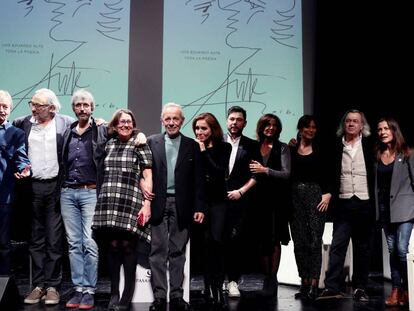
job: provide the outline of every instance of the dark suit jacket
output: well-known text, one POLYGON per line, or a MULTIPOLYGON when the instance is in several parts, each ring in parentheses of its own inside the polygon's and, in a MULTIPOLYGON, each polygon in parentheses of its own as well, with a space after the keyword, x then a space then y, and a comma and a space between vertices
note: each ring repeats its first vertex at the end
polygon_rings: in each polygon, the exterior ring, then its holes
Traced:
POLYGON ((13 126, 9 122, 5 122, 4 129, 0 130, 0 204, 10 204, 14 198, 14 187, 16 179, 14 176, 14 172, 21 172, 30 163, 25 150, 24 141, 24 131, 13 126))
MULTIPOLYGON (((192 221, 194 212, 205 212, 206 207, 205 198, 205 193, 200 153, 198 144, 192 139, 181 134, 181 143, 179 149, 175 171, 175 200, 178 217, 178 224, 180 229, 187 228, 192 221)), ((153 164, 152 168, 153 176, 153 189, 155 196, 151 203, 151 222, 158 225, 162 220, 164 212, 166 200, 167 178, 167 169, 164 133, 148 136, 148 145, 150 146, 153 156, 153 164)))
MULTIPOLYGON (((58 163, 62 163, 63 136, 65 130, 76 120, 69 116, 58 114, 54 116, 56 124, 56 135, 57 149, 58 163)), ((32 124, 29 119, 33 116, 29 115, 24 117, 19 118, 13 121, 13 125, 21 129, 25 132, 25 136, 26 150, 28 151, 29 146, 28 145, 28 139, 31 130, 32 124)))
MULTIPOLYGON (((92 156, 96 171, 96 182, 97 186, 96 193, 98 197, 100 189, 103 182, 104 168, 105 150, 105 146, 108 139, 107 134, 107 126, 103 125, 97 126, 94 119, 92 119, 92 156)), ((68 147, 71 137, 72 129, 76 127, 79 121, 76 121, 68 128, 66 130, 63 137, 63 147, 62 151, 63 159, 61 165, 62 172, 60 175, 59 186, 61 187, 65 181, 67 177, 68 171, 67 163, 68 151, 68 147)))
MULTIPOLYGON (((255 178, 253 174, 250 171, 249 165, 252 160, 262 162, 260 152, 260 146, 258 142, 254 140, 242 135, 240 139, 239 145, 233 169, 228 177, 227 182, 227 191, 238 189, 244 185, 251 177, 255 178)), ((226 134, 225 138, 226 142, 228 137, 226 134)))

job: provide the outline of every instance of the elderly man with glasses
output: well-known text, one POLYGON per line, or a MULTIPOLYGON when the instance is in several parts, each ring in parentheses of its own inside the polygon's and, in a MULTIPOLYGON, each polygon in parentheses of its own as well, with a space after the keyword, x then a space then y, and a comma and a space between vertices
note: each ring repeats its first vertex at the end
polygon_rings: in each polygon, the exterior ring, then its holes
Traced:
POLYGON ((59 196, 58 177, 62 160, 63 135, 65 131, 75 120, 71 117, 59 114, 60 104, 54 92, 48 89, 39 89, 34 94, 29 104, 32 114, 15 120, 13 124, 25 132, 26 149, 32 166, 31 193, 32 211, 32 223, 30 249, 33 265, 33 290, 23 301, 28 304, 37 304, 42 298, 47 305, 58 304, 60 300, 59 291, 61 279, 62 246, 63 226, 59 203, 59 196))

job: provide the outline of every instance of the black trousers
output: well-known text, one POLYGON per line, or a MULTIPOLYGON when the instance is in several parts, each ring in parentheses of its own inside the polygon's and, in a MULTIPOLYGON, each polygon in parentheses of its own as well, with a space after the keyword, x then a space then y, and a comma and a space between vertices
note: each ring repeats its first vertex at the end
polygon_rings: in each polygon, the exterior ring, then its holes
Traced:
POLYGON ((0 204, 0 275, 9 275, 11 271, 11 229, 10 231, 11 225, 11 204, 0 204))
POLYGON ((243 272, 243 262, 242 258, 245 258, 243 254, 246 245, 245 228, 246 209, 244 205, 237 202, 228 202, 228 208, 226 212, 226 219, 224 229, 224 258, 225 272, 227 273, 229 282, 233 281, 238 282, 243 272))
POLYGON ((341 291, 341 287, 343 282, 343 268, 347 250, 350 239, 352 239, 353 247, 353 271, 352 284, 355 290, 357 288, 365 289, 367 284, 368 279, 370 255, 370 242, 374 224, 371 215, 371 211, 370 200, 361 200, 354 196, 349 199, 341 199, 338 204, 333 223, 333 236, 332 243, 329 255, 329 265, 325 280, 325 288, 337 292, 341 291))
POLYGON ((294 252, 299 274, 302 279, 319 279, 321 270, 322 256, 322 237, 325 223, 326 213, 318 211, 317 206, 321 199, 321 190, 319 185, 315 183, 294 183, 292 187, 292 219, 290 223, 290 227, 294 246, 294 252))
POLYGON ((61 280, 62 244, 63 232, 63 226, 59 203, 59 199, 56 192, 57 180, 54 179, 50 180, 32 180, 32 207, 33 211, 31 239, 29 248, 33 264, 33 286, 48 287, 59 287, 61 280))

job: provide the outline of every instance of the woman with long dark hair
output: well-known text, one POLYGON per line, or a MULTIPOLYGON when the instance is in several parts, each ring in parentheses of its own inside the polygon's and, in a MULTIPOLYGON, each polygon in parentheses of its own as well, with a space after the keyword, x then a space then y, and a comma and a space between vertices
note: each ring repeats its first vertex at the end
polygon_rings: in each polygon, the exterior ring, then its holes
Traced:
POLYGON ((223 235, 227 204, 226 176, 231 150, 231 145, 223 141, 223 133, 219 123, 214 115, 210 113, 202 113, 194 118, 192 125, 196 140, 199 144, 203 162, 206 185, 206 196, 209 209, 206 218, 205 243, 206 241, 205 253, 203 257, 205 292, 207 300, 212 298, 214 304, 225 309, 227 306, 223 293, 224 271, 224 262, 223 235))
POLYGON ((408 146, 401 131, 398 123, 393 118, 381 118, 377 123, 377 132, 378 138, 376 152, 377 161, 376 165, 375 200, 376 204, 377 218, 382 224, 386 238, 390 259, 390 263, 392 287, 391 293, 384 303, 388 306, 406 306, 408 303, 408 295, 407 256, 410 237, 412 232, 414 216, 414 208, 413 173, 414 157, 412 151, 408 146))
POLYGON ((329 170, 327 162, 324 159, 324 155, 316 141, 317 126, 316 119, 310 115, 304 115, 299 120, 297 125, 298 137, 296 144, 292 144, 291 149, 292 168, 291 175, 292 215, 290 223, 291 232, 294 245, 294 251, 299 275, 301 279, 301 286, 299 292, 295 294, 295 298, 305 298, 316 299, 318 292, 318 287, 320 275, 322 259, 322 237, 324 230, 326 215, 330 200, 332 196, 330 186, 329 170))

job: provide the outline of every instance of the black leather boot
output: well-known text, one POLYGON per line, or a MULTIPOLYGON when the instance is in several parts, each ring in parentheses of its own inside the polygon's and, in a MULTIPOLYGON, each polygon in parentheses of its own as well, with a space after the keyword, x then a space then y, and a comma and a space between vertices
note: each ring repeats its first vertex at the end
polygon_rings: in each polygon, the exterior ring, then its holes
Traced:
POLYGON ((308 294, 311 288, 311 286, 310 285, 306 285, 302 284, 299 289, 299 292, 294 294, 295 299, 299 299, 308 298, 308 294))
POLYGON ((276 295, 277 293, 278 286, 278 282, 276 277, 275 275, 271 275, 264 278, 263 287, 261 291, 259 291, 258 295, 264 297, 272 297, 276 295))
POLYGON ((213 301, 214 310, 228 310, 228 305, 226 296, 223 291, 223 284, 217 284, 212 287, 213 301))
POLYGON ((203 296, 205 303, 212 303, 213 299, 213 295, 212 288, 210 281, 208 277, 204 277, 204 287, 203 296))
POLYGON ((312 300, 315 300, 318 296, 318 286, 311 286, 307 295, 308 298, 312 300))

